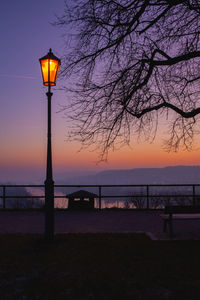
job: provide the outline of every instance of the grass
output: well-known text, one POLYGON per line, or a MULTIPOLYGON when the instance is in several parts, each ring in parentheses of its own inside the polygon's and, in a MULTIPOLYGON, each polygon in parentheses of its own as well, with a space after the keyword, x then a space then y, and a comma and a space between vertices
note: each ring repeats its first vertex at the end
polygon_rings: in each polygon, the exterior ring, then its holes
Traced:
POLYGON ((200 299, 200 241, 152 241, 142 234, 108 234, 78 234, 56 235, 54 243, 44 243, 42 235, 0 235, 0 299, 4 300, 11 299, 56 299, 99 299, 103 300, 116 299, 149 299, 179 299, 183 300, 200 299))

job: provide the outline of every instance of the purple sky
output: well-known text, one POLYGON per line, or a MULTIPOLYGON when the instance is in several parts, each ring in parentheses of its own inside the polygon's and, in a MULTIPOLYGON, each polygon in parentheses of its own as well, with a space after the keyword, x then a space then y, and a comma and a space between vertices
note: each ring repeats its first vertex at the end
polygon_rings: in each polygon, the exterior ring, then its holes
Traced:
MULTIPOLYGON (((45 94, 46 90, 42 85, 41 73, 38 59, 47 53, 50 47, 59 58, 61 54, 61 46, 63 42, 61 38, 61 32, 49 23, 55 21, 55 14, 61 15, 64 5, 63 0, 20 0, 14 1, 8 0, 1 2, 0 19, 1 24, 0 28, 1 44, 0 93, 0 101, 1 105, 0 116, 0 138, 1 142, 0 147, 0 164, 1 170, 0 181, 8 176, 12 177, 13 170, 17 168, 20 174, 20 169, 26 168, 30 165, 35 164, 37 157, 32 156, 28 157, 28 153, 40 153, 44 156, 46 137, 46 98, 45 94), (24 155, 28 158, 23 161, 25 166, 20 167, 24 155)), ((58 107, 58 101, 62 102, 59 91, 55 91, 53 114, 58 107)), ((65 138, 63 133, 62 140, 65 138)))
MULTIPOLYGON (((47 108, 46 93, 47 89, 42 84, 42 79, 40 67, 38 59, 45 56, 51 47, 54 54, 59 58, 63 55, 64 47, 63 32, 58 28, 50 24, 56 21, 56 15, 61 16, 64 8, 64 0, 16 0, 1 1, 0 21, 1 51, 0 86, 0 102, 1 106, 0 115, 0 182, 11 181, 24 182, 34 180, 40 180, 45 176, 46 158, 46 124, 47 108)), ((51 90, 54 93, 52 101, 52 127, 53 159, 54 173, 65 172, 73 172, 77 170, 99 170, 105 167, 100 167, 95 164, 97 158, 95 154, 91 154, 77 153, 80 148, 80 144, 76 143, 69 143, 67 139, 67 128, 66 118, 63 113, 56 113, 60 110, 60 105, 66 104, 67 100, 63 92, 59 90, 60 83, 58 79, 57 86, 51 90)))

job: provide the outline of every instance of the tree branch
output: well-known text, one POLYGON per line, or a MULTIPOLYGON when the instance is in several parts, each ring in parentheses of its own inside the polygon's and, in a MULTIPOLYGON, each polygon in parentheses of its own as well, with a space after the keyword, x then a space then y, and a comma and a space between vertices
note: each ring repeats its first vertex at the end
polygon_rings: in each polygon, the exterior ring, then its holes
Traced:
POLYGON ((200 114, 200 107, 192 110, 193 111, 186 112, 176 106, 172 104, 167 102, 164 102, 157 105, 148 107, 148 108, 143 109, 140 113, 136 113, 131 110, 131 109, 127 107, 125 108, 129 114, 130 113, 133 117, 139 118, 138 119, 142 117, 144 115, 153 111, 157 111, 163 108, 169 108, 177 113, 184 118, 188 118, 186 119, 192 118, 199 114, 200 114))

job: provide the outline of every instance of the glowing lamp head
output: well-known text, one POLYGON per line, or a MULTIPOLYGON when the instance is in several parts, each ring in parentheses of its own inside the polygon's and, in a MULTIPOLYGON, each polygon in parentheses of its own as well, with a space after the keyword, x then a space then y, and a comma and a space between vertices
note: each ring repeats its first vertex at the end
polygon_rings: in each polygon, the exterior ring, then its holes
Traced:
POLYGON ((39 59, 40 62, 43 79, 43 84, 46 86, 55 86, 59 68, 61 64, 61 62, 53 53, 51 49, 50 49, 47 55, 39 59))

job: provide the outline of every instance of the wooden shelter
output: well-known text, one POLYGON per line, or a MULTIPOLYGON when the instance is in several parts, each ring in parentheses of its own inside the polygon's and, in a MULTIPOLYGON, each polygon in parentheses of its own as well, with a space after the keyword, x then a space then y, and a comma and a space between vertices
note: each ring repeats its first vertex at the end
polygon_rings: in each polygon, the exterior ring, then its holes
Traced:
POLYGON ((73 193, 66 195, 66 199, 67 197, 69 199, 68 204, 68 209, 73 210, 90 210, 94 209, 94 199, 98 197, 96 194, 84 190, 80 190, 73 193))

